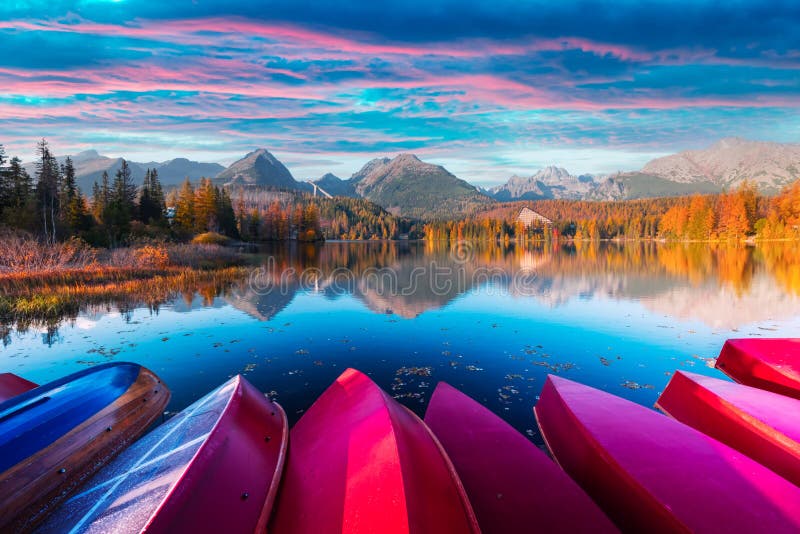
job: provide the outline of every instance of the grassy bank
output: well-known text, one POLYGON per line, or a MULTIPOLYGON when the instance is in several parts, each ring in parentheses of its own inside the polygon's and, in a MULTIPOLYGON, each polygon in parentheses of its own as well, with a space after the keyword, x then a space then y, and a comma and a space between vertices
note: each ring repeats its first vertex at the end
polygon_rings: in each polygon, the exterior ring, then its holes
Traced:
POLYGON ((0 244, 0 324, 14 324, 23 328, 33 324, 53 324, 65 318, 75 317, 81 310, 97 306, 111 306, 123 310, 145 305, 155 307, 182 294, 192 298, 199 293, 209 301, 232 283, 244 279, 247 270, 243 265, 243 257, 234 250, 213 244, 149 244, 113 250, 92 249, 76 241, 48 246, 25 236, 13 236, 0 244))

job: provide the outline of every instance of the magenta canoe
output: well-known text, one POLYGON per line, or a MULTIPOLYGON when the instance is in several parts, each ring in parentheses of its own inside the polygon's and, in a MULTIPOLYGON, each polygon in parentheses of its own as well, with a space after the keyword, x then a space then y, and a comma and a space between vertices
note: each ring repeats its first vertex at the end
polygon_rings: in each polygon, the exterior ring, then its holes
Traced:
POLYGON ((138 441, 88 481, 86 487, 57 510, 41 528, 40 532, 68 533, 99 532, 131 533, 218 532, 265 532, 278 488, 286 452, 288 433, 286 417, 282 409, 239 375, 208 394, 138 441))
POLYGON ((20 394, 30 390, 38 386, 37 384, 12 373, 0 373, 0 403, 5 401, 20 394))
POLYGON ((771 469, 800 487, 800 400, 740 384, 686 372, 677 371, 658 400, 656 406, 672 417, 738 450, 771 469))
POLYGON ((744 455, 690 427, 645 407, 590 387, 550 375, 535 408, 535 413, 547 444, 559 463, 607 513, 623 531, 642 532, 692 532, 703 533, 746 532, 795 533, 800 531, 800 488, 744 455))
POLYGON ((800 399, 800 339, 780 338, 770 339, 731 339, 726 341, 717 360, 716 367, 733 379, 743 384, 800 399))
POLYGON ((446 383, 440 382, 434 392, 425 416, 425 421, 442 444, 453 463, 465 488, 482 530, 485 534, 523 532, 617 532, 616 528, 597 506, 569 476, 529 440, 485 407, 446 383))
POLYGON ((462 533, 479 531, 476 519, 456 473, 440 445, 428 428, 419 418, 385 393, 365 375, 349 368, 325 391, 291 430, 288 457, 284 477, 269 530, 273 533, 422 533, 462 533))

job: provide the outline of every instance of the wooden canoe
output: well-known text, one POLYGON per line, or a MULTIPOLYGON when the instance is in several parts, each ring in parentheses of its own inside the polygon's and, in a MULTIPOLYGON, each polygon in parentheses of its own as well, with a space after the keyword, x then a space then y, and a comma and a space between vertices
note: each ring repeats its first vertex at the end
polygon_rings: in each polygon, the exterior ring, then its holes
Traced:
POLYGON ((456 473, 438 441, 420 419, 385 393, 365 375, 349 368, 326 390, 291 430, 287 465, 269 531, 275 533, 376 533, 389 534, 414 532, 459 533, 479 531, 476 519, 456 473))
POLYGON ((185 532, 264 532, 274 501, 283 467, 288 437, 287 419, 281 407, 267 398, 241 376, 236 376, 187 408, 130 447, 96 475, 81 492, 71 498, 45 522, 40 532, 143 532, 162 533, 185 532))
POLYGON ((162 413, 170 397, 169 391, 156 375, 139 365, 131 363, 109 363, 90 368, 30 390, 0 404, 0 531, 28 530, 40 521, 92 474, 142 434, 162 413))
POLYGON ((657 407, 672 417, 736 449, 771 469, 796 485, 800 486, 800 400, 740 384, 687 372, 677 371, 656 403, 657 407))
POLYGON ((716 367, 737 382, 754 387, 800 399, 800 339, 730 339, 725 342, 716 363, 716 367))
POLYGON ((13 397, 30 390, 38 386, 39 385, 12 373, 0 373, 0 403, 8 400, 13 397))
POLYGON ((624 532, 756 532, 787 533, 800 531, 800 488, 737 451, 677 421, 645 407, 604 392, 561 378, 549 376, 534 410, 548 446, 559 463, 594 499, 624 532))
POLYGON ((523 532, 617 532, 616 528, 597 506, 569 476, 529 440, 500 418, 477 402, 444 382, 439 382, 432 396, 424 419, 439 440, 456 468, 477 517, 481 530, 485 534, 523 532))

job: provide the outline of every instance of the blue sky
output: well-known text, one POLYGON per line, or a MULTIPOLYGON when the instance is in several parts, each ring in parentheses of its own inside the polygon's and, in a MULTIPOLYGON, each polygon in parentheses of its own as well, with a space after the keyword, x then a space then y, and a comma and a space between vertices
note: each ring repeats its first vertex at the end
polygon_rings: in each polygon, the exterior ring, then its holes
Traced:
POLYGON ((12 1, 0 4, 0 139, 10 153, 31 157, 36 139, 45 136, 60 155, 90 148, 144 162, 180 156, 229 163, 255 147, 266 147, 284 161, 299 180, 331 171, 346 177, 372 157, 410 152, 446 167, 475 184, 494 185, 514 173, 530 174, 547 164, 559 164, 574 172, 609 172, 635 169, 654 156, 688 148, 701 148, 727 135, 792 143, 800 138, 800 2, 560 2, 492 1, 312 2, 128 1, 28 2, 12 1))

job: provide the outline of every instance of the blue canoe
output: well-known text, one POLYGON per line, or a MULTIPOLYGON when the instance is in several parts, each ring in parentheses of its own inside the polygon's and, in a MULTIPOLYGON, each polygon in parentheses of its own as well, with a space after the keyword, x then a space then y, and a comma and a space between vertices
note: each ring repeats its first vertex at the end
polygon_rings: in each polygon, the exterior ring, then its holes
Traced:
POLYGON ((139 440, 100 471, 78 492, 61 505, 40 527, 38 533, 102 533, 245 532, 265 532, 281 478, 288 438, 288 425, 284 411, 241 376, 236 376, 139 440))
POLYGON ((0 403, 0 531, 30 530, 90 476, 137 438, 161 415, 170 397, 169 390, 154 373, 139 365, 130 363, 110 363, 93 367, 32 389, 0 403))

